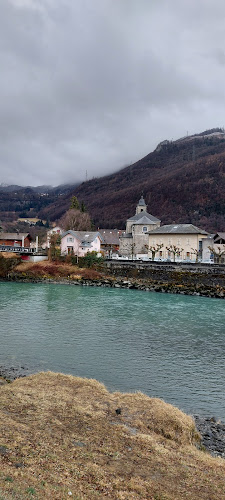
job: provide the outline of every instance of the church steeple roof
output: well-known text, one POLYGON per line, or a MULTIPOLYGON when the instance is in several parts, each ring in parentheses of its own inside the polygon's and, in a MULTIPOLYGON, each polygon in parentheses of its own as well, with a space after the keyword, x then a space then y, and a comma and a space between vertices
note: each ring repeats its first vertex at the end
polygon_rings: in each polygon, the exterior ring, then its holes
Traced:
POLYGON ((143 195, 142 195, 138 203, 139 206, 146 206, 145 199, 144 201, 143 195))

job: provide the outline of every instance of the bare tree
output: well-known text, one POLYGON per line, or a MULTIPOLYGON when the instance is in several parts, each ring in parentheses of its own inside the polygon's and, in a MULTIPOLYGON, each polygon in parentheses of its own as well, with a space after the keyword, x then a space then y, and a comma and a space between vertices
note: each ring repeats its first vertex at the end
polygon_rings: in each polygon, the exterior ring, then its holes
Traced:
POLYGON ((163 248, 163 244, 158 244, 155 246, 149 246, 148 250, 151 252, 152 260, 153 262, 155 259, 155 255, 163 248))
POLYGON ((167 251, 172 253, 173 255, 173 259, 175 263, 176 254, 178 256, 180 256, 180 255, 184 249, 176 246, 177 245, 171 245, 168 247, 166 247, 167 251))
POLYGON ((83 231, 90 230, 91 228, 91 222, 89 214, 86 212, 81 212, 80 210, 76 209, 72 208, 74 209, 69 209, 61 218, 59 221, 59 225, 66 231, 68 230, 83 231))
POLYGON ((196 256, 195 262, 197 263, 198 262, 199 254, 200 253, 198 249, 191 248, 192 252, 191 253, 196 256))
POLYGON ((225 245, 224 245, 221 247, 217 246, 217 249, 216 247, 208 246, 209 250, 213 253, 214 257, 216 257, 218 259, 218 263, 221 263, 221 259, 224 254, 225 256, 225 245))
POLYGON ((125 248, 126 251, 130 253, 132 259, 132 261, 135 253, 135 248, 136 244, 134 243, 126 243, 125 248))

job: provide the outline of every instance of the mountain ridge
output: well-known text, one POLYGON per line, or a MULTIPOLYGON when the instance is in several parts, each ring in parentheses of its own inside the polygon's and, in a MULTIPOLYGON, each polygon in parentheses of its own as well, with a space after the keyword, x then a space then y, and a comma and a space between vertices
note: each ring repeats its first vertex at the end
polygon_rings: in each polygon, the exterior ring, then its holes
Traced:
MULTIPOLYGON (((163 224, 176 223, 191 223, 212 232, 225 229, 225 135, 223 129, 217 128, 173 141, 164 141, 157 146, 155 150, 133 164, 106 176, 90 180, 82 183, 74 190, 73 194, 86 205, 96 226, 124 228, 126 219, 134 213, 138 199, 143 194, 148 207, 148 211, 160 219, 163 224)), ((50 218, 59 218, 64 210, 69 209, 69 199, 67 195, 57 203, 47 209, 50 218)))
MULTIPOLYGON (((162 224, 179 223, 192 223, 210 232, 225 230, 225 134, 223 128, 214 128, 200 133, 180 138, 174 141, 165 140, 158 144, 154 151, 132 164, 105 176, 97 177, 77 185, 67 185, 63 191, 63 185, 53 189, 45 196, 35 195, 45 199, 43 203, 36 204, 36 212, 40 218, 55 221, 59 219, 70 206, 70 200, 73 195, 77 196, 78 200, 84 203, 91 216, 96 227, 115 228, 123 229, 127 218, 133 214, 139 197, 143 194, 148 207, 148 211, 160 219, 162 224)), ((2 214, 0 206, 0 219, 2 214)))

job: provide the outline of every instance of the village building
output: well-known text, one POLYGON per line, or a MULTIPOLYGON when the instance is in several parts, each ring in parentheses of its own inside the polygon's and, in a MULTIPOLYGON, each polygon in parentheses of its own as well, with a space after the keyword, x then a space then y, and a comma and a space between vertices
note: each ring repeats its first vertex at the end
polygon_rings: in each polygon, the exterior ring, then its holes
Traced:
POLYGON ((126 223, 126 231, 120 236, 119 253, 124 256, 129 256, 131 257, 139 255, 147 255, 148 251, 148 245, 149 241, 148 232, 159 227, 160 225, 160 220, 147 212, 147 206, 144 199, 142 195, 136 208, 136 214, 128 219, 126 223))
POLYGON ((0 232, 0 245, 3 246, 23 247, 30 247, 32 239, 29 233, 22 233, 16 232, 12 233, 0 232))
POLYGON ((207 237, 203 242, 203 262, 206 262, 220 264, 225 264, 225 232, 220 232, 222 233, 217 233, 212 235, 208 235, 208 239, 207 237))
POLYGON ((83 257, 89 252, 94 252, 100 253, 101 248, 101 244, 102 238, 99 232, 90 232, 68 230, 62 234, 61 241, 61 255, 75 255, 79 257, 83 257))
POLYGON ((196 262, 203 259, 203 240, 209 236, 207 232, 191 224, 173 224, 171 225, 164 225, 153 230, 148 233, 149 241, 149 250, 148 254, 150 259, 152 259, 154 254, 155 260, 170 260, 196 262))
POLYGON ((114 255, 112 254, 117 254, 119 250, 119 243, 120 243, 119 239, 123 232, 122 230, 114 229, 100 229, 98 230, 102 238, 101 246, 101 250, 104 256, 110 258, 114 255))
MULTIPOLYGON (((148 258, 151 260, 163 260, 195 262, 198 261, 210 260, 210 255, 203 253, 204 246, 203 245, 204 240, 209 238, 210 235, 205 231, 191 224, 184 224, 160 225, 160 220, 147 212, 147 206, 142 195, 136 208, 136 214, 128 219, 126 223, 126 231, 120 237, 119 252, 121 256, 132 258, 148 258)), ((220 233, 220 239, 216 240, 222 244, 224 233, 220 233)), ((211 244, 208 241, 208 246, 211 244)))

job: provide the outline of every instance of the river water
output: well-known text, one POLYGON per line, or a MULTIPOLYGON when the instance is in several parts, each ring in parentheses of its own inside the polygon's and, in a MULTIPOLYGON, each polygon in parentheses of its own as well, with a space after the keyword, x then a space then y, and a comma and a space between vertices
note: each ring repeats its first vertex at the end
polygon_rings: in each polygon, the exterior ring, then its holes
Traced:
POLYGON ((187 412, 225 419, 225 301, 218 299, 146 292, 131 290, 46 284, 6 283, 1 282, 0 287, 0 365, 7 367, 27 366, 30 373, 42 370, 49 370, 97 379, 105 384, 110 390, 133 391, 141 391, 152 397, 159 397, 187 412))

